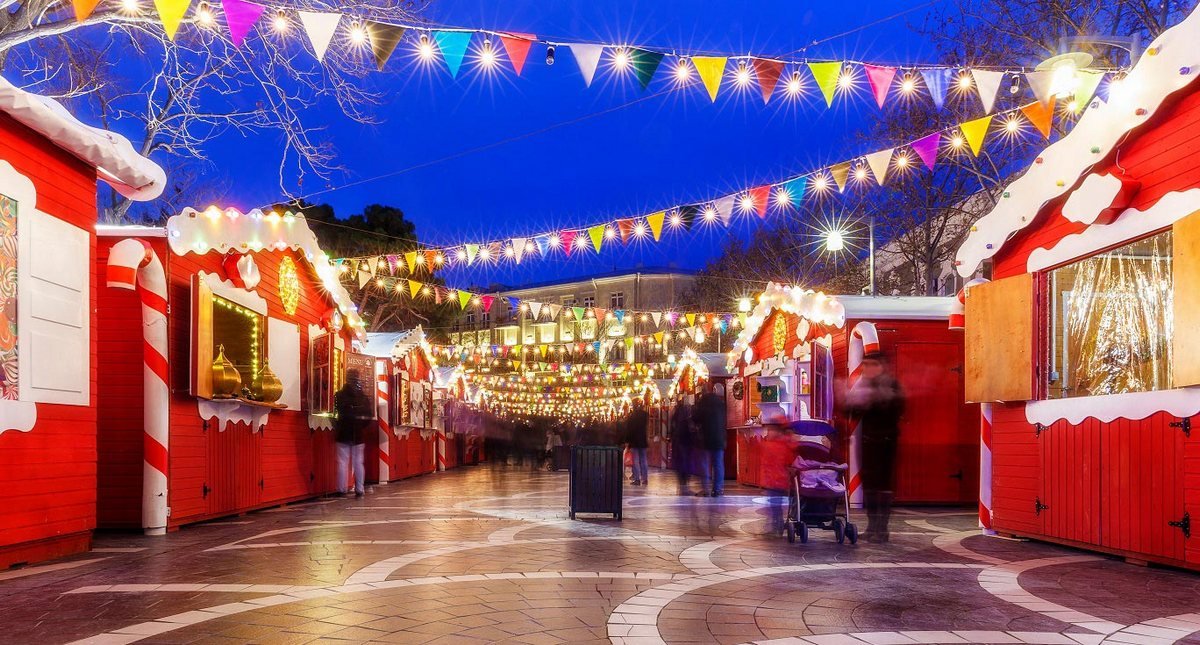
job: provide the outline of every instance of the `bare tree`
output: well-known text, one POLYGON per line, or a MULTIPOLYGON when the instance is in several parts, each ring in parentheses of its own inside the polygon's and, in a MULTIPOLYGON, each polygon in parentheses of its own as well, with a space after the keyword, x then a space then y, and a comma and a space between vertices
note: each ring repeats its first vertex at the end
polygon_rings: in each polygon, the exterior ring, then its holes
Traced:
MULTIPOLYGON (((349 43, 343 32, 320 63, 311 55, 301 25, 283 15, 285 29, 273 29, 274 16, 262 16, 257 29, 239 48, 233 44, 213 9, 211 22, 192 14, 180 29, 174 42, 168 40, 154 11, 145 2, 137 9, 105 4, 84 21, 76 21, 70 2, 55 0, 0 1, 0 62, 5 73, 20 76, 35 90, 65 99, 95 114, 104 125, 129 135, 141 153, 172 164, 172 178, 190 183, 168 193, 192 193, 196 176, 210 170, 207 146, 216 138, 229 133, 244 135, 275 132, 278 143, 270 153, 247 151, 276 166, 281 193, 292 196, 314 181, 327 181, 342 170, 335 150, 324 134, 331 105, 354 122, 373 124, 378 120, 373 110, 384 98, 366 77, 375 70, 368 47, 349 43), (181 173, 173 172, 178 165, 191 165, 198 170, 181 173)), ((409 0, 339 3, 335 10, 352 16, 411 22, 424 4, 409 0)), ((125 220, 131 203, 113 195, 105 218, 111 221, 125 220)), ((288 9, 322 11, 331 9, 314 0, 303 0, 288 9)))

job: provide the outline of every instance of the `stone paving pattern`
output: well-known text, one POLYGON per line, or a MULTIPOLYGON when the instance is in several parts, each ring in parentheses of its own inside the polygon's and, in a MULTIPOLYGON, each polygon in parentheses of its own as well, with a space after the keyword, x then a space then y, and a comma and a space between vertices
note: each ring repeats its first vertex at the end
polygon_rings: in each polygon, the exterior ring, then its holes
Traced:
POLYGON ((650 487, 627 487, 623 521, 601 516, 567 520, 566 474, 480 466, 379 486, 363 499, 323 499, 195 526, 161 537, 100 533, 91 553, 0 574, 0 605, 5 643, 290 643, 335 642, 426 643, 757 643, 811 645, 939 643, 1200 643, 1200 575, 1133 564, 1055 546, 979 536, 973 510, 901 509, 895 516, 891 544, 836 545, 831 533, 816 531, 806 546, 767 534, 765 499, 758 490, 731 485, 723 498, 676 497, 671 473, 653 473, 650 487))

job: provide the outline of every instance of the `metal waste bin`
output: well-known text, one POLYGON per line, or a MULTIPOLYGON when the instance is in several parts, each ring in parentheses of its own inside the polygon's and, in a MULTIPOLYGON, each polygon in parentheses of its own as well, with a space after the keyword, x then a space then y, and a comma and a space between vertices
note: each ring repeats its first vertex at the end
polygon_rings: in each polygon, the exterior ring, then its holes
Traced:
POLYGON ((615 519, 620 520, 622 515, 623 471, 623 454, 621 448, 605 446, 574 446, 571 452, 569 487, 570 518, 575 519, 576 513, 612 513, 615 519))

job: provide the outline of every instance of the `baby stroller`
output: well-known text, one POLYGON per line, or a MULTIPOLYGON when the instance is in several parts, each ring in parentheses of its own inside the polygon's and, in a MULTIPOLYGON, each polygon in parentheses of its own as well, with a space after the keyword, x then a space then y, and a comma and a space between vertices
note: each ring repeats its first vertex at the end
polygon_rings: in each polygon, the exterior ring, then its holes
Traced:
POLYGON ((785 528, 789 543, 794 543, 798 536, 800 543, 808 543, 810 528, 832 530, 838 545, 848 540, 852 545, 858 542, 858 529, 849 519, 849 501, 845 478, 847 465, 833 462, 827 438, 837 432, 830 423, 812 420, 800 420, 790 426, 800 437, 798 455, 790 469, 791 485, 785 528))

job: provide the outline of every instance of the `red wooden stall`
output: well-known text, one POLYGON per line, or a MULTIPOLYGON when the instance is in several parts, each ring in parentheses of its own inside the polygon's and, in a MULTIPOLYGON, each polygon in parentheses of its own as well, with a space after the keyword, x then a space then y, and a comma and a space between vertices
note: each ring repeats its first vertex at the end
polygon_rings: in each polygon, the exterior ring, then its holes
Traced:
POLYGON ((5 494, 0 514, 0 569, 87 550, 96 521, 97 436, 97 382, 106 376, 94 335, 97 279, 92 261, 96 247, 97 180, 101 178, 122 194, 139 201, 157 198, 166 182, 162 169, 139 155, 122 136, 82 125, 52 100, 26 93, 0 78, 0 484, 5 494))
POLYGON ((99 227, 96 267, 107 274, 109 287, 98 292, 99 315, 96 335, 103 374, 98 383, 100 444, 97 510, 99 526, 161 532, 186 524, 337 491, 334 440, 332 430, 333 395, 347 377, 344 367, 354 356, 352 343, 361 325, 349 296, 301 215, 210 209, 200 212, 189 209, 168 220, 165 227, 99 227), (161 469, 142 471, 142 444, 144 436, 161 437, 161 469), (162 342, 161 367, 143 374, 141 347, 162 342), (147 297, 156 298, 161 319, 145 326, 138 312, 147 297))
POLYGON ((734 392, 730 426, 742 426, 737 432, 738 481, 759 485, 758 443, 762 433, 757 424, 744 422, 767 412, 784 414, 791 418, 809 417, 831 421, 839 429, 840 452, 851 464, 851 492, 861 493, 857 485, 856 422, 841 411, 840 393, 852 384, 852 372, 868 344, 886 355, 905 394, 905 412, 901 420, 896 469, 896 501, 904 504, 963 504, 977 501, 979 445, 977 406, 963 403, 962 334, 947 328, 953 302, 952 298, 843 296, 824 297, 823 306, 814 294, 771 284, 749 319, 735 349, 739 356, 740 382, 734 392))
POLYGON ((407 331, 369 334, 366 352, 376 357, 377 403, 378 442, 368 444, 367 459, 371 464, 367 473, 374 471, 375 479, 381 482, 394 481, 435 471, 437 460, 437 434, 435 430, 434 387, 434 362, 422 328, 407 331))
POLYGON ((984 497, 980 512, 981 523, 1001 533, 1036 538, 1148 561, 1200 569, 1200 548, 1194 511, 1200 510, 1200 434, 1194 431, 1200 407, 1200 382, 1200 312, 1200 159, 1195 142, 1200 141, 1200 52, 1200 14, 1195 13, 1154 41, 1121 84, 1102 89, 1069 133, 1044 149, 1030 169, 1006 188, 996 208, 979 220, 958 251, 958 273, 970 278, 984 262, 991 261, 993 281, 977 281, 965 291, 967 399, 984 402, 984 497))

